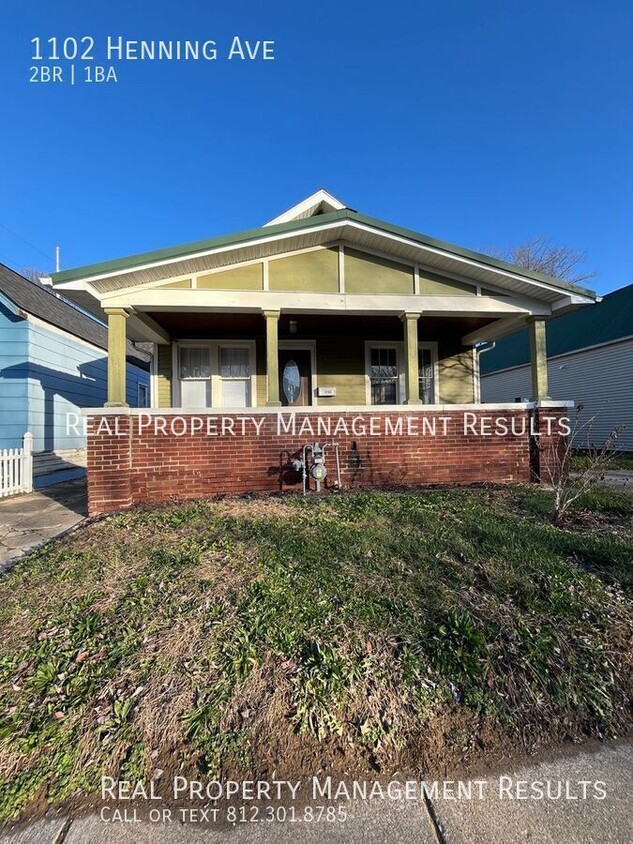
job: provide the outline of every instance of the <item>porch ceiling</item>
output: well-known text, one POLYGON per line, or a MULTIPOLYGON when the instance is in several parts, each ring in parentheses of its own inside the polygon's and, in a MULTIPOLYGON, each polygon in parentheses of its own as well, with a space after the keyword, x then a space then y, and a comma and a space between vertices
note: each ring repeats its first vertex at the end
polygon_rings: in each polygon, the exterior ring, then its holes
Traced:
MULTIPOLYGON (((402 322, 396 315, 382 316, 316 315, 312 314, 292 315, 282 313, 279 323, 279 338, 297 341, 310 340, 320 337, 340 337, 343 343, 346 336, 362 337, 368 339, 402 340, 402 322), (290 333, 290 319, 297 321, 297 333, 290 333)), ((260 314, 234 314, 167 312, 150 312, 149 316, 175 340, 189 338, 208 338, 241 339, 265 336, 265 320, 260 314)), ((428 317, 422 316, 419 321, 419 336, 431 339, 444 338, 459 339, 465 334, 479 329, 488 324, 491 320, 474 317, 428 317)))

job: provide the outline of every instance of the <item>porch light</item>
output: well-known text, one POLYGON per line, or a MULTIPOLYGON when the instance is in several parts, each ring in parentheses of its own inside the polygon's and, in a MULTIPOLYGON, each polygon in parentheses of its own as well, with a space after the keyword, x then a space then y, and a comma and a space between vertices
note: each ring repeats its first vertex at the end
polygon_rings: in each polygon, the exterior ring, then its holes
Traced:
POLYGON ((297 328, 297 321, 295 320, 290 320, 289 323, 289 330, 290 334, 296 334, 298 329, 297 328))

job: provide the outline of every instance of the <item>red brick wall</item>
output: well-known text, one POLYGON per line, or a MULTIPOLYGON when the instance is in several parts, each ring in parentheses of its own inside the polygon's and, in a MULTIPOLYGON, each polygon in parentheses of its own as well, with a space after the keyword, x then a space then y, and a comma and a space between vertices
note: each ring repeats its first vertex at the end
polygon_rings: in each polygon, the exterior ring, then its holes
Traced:
MULTIPOLYGON (((277 414, 245 410, 244 414, 213 412, 202 414, 119 414, 90 413, 88 428, 88 472, 89 512, 95 514, 110 511, 136 503, 212 496, 225 493, 266 492, 301 488, 301 476, 288 469, 289 458, 297 455, 305 443, 332 441, 338 442, 343 488, 368 486, 529 482, 538 478, 540 451, 531 446, 529 410, 520 408, 504 411, 479 410, 466 417, 463 411, 408 410, 404 413, 369 409, 356 412, 315 411, 295 413, 296 432, 279 431, 277 414), (417 419, 420 432, 423 418, 436 424, 436 436, 407 431, 408 418, 417 419), (515 422, 517 434, 495 435, 495 425, 500 418, 515 422), (213 420, 219 425, 223 418, 234 424, 235 435, 214 433, 213 420), (178 432, 194 420, 204 428, 175 437, 169 430, 173 422, 178 432), (403 431, 395 435, 384 434, 387 416, 395 426, 402 417, 403 431), (316 431, 317 418, 331 421, 331 436, 316 431), (298 431, 307 415, 312 422, 315 434, 298 431), (475 422, 477 433, 464 428, 465 420, 475 422), (375 420, 377 435, 370 434, 370 418, 375 420), (367 427, 365 434, 359 427, 363 420, 367 427), (166 435, 161 429, 161 420, 165 422, 166 435), (241 419, 247 419, 243 434, 241 419), (258 433, 252 420, 261 425, 258 433), (349 426, 344 432, 341 420, 349 426), (211 434, 205 429, 211 423, 211 434)), ((564 408, 537 411, 536 424, 540 430, 545 424, 543 417, 557 418, 567 415, 564 408)), ((325 487, 336 484, 334 450, 325 453, 328 476, 325 487)), ((557 441, 557 422, 553 422, 553 439, 557 441)))

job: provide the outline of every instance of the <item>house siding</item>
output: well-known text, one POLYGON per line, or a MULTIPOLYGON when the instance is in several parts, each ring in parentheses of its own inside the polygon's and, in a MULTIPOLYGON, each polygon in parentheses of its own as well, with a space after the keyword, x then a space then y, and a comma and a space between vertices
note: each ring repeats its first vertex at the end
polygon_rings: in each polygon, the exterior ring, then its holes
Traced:
MULTIPOLYGON (((85 437, 80 433, 67 430, 67 413, 79 413, 80 408, 102 406, 106 398, 107 370, 107 357, 102 349, 77 339, 64 332, 50 329, 40 322, 15 315, 0 303, 0 448, 15 448, 21 445, 24 433, 28 430, 33 434, 33 448, 35 452, 85 449, 85 437)), ((149 384, 149 374, 136 366, 127 365, 127 401, 132 406, 138 406, 138 384, 149 384)))
POLYGON ((345 277, 345 293, 360 294, 414 294, 414 285, 413 266, 409 266, 348 248, 346 248, 344 257, 345 277))
POLYGON ((156 347, 156 384, 157 394, 156 399, 158 407, 164 408, 168 408, 172 406, 173 399, 172 390, 172 345, 161 344, 156 347))
POLYGON ((268 265, 269 287, 270 291, 298 291, 316 293, 336 293, 339 289, 338 266, 338 249, 327 248, 292 256, 271 260, 268 265))
POLYGON ((224 289, 247 290, 261 290, 263 287, 263 269, 262 264, 252 264, 221 272, 198 276, 197 285, 198 289, 224 289))
POLYGON ((439 402, 443 404, 451 404, 470 403, 475 402, 474 363, 472 349, 460 349, 456 351, 443 350, 440 344, 438 366, 439 388, 439 402))
POLYGON ((27 431, 28 419, 27 379, 28 337, 27 321, 23 317, 17 316, 0 300, 0 448, 16 448, 21 446, 23 434, 27 431))
MULTIPOLYGON (((107 399, 107 356, 103 350, 80 341, 64 333, 52 331, 41 324, 28 320, 28 428, 32 432, 34 451, 57 451, 85 447, 85 436, 67 430, 66 420, 69 413, 78 413, 80 408, 102 406, 107 399)), ((130 406, 138 406, 138 385, 149 383, 149 374, 138 367, 127 364, 127 401, 130 406)))
MULTIPOLYGON (((268 258, 268 290, 277 292, 336 293, 340 291, 339 264, 339 247, 322 247, 308 251, 268 258)), ((414 266, 355 249, 345 245, 343 258, 345 292, 353 294, 378 294, 415 295, 414 266)), ((159 289, 259 291, 264 290, 264 261, 257 261, 252 263, 236 264, 224 270, 198 273, 194 284, 193 278, 163 279, 158 284, 159 289)), ((423 295, 452 296, 476 296, 476 285, 454 280, 425 270, 419 270, 419 292, 423 295)), ((498 296, 497 292, 485 291, 487 295, 498 296)))
MULTIPOLYGON (((596 420, 592 427, 592 441, 597 444, 603 443, 614 427, 623 425, 627 426, 618 440, 617 447, 623 450, 633 450, 633 338, 623 341, 550 358, 548 362, 549 393, 552 399, 572 400, 585 406, 581 417, 586 420, 596 415, 596 420)), ((531 376, 529 364, 483 376, 481 380, 482 400, 486 402, 502 402, 531 396, 531 376)), ((579 436, 586 440, 586 433, 579 436)), ((583 442, 578 442, 578 446, 582 448, 583 442)))

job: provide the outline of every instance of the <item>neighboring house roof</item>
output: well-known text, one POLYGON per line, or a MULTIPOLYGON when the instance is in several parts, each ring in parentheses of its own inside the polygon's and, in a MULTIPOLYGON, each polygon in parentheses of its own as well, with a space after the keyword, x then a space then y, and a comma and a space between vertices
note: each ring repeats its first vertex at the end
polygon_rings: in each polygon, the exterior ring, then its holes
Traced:
MULTIPOLYGON (((0 263, 0 293, 13 303, 17 309, 34 316, 86 342, 103 349, 107 350, 107 328, 103 325, 80 311, 72 304, 44 285, 25 278, 5 265, 0 263)), ((144 369, 148 368, 149 356, 138 350, 128 341, 127 357, 129 362, 144 369)))
POLYGON ((107 275, 168 261, 172 262, 217 250, 238 247, 243 244, 259 240, 269 239, 292 232, 299 233, 314 231, 334 223, 347 221, 369 227, 374 230, 405 239, 410 243, 476 262, 480 265, 512 274, 570 294, 577 294, 595 299, 595 292, 508 263, 496 258, 469 250, 381 220, 361 214, 347 207, 322 213, 335 204, 343 205, 324 191, 320 191, 275 219, 284 222, 272 222, 262 227, 160 250, 142 253, 115 260, 93 264, 52 274, 54 285, 80 280, 90 281, 92 277, 107 275), (301 216, 305 211, 313 216, 301 216))
MULTIPOLYGON (((547 321, 547 346, 548 358, 598 345, 617 341, 633 335, 633 284, 632 284, 605 295, 600 303, 547 321)), ((527 364, 530 359, 529 342, 527 329, 497 341, 495 348, 480 357, 480 375, 487 375, 497 371, 527 364)))

